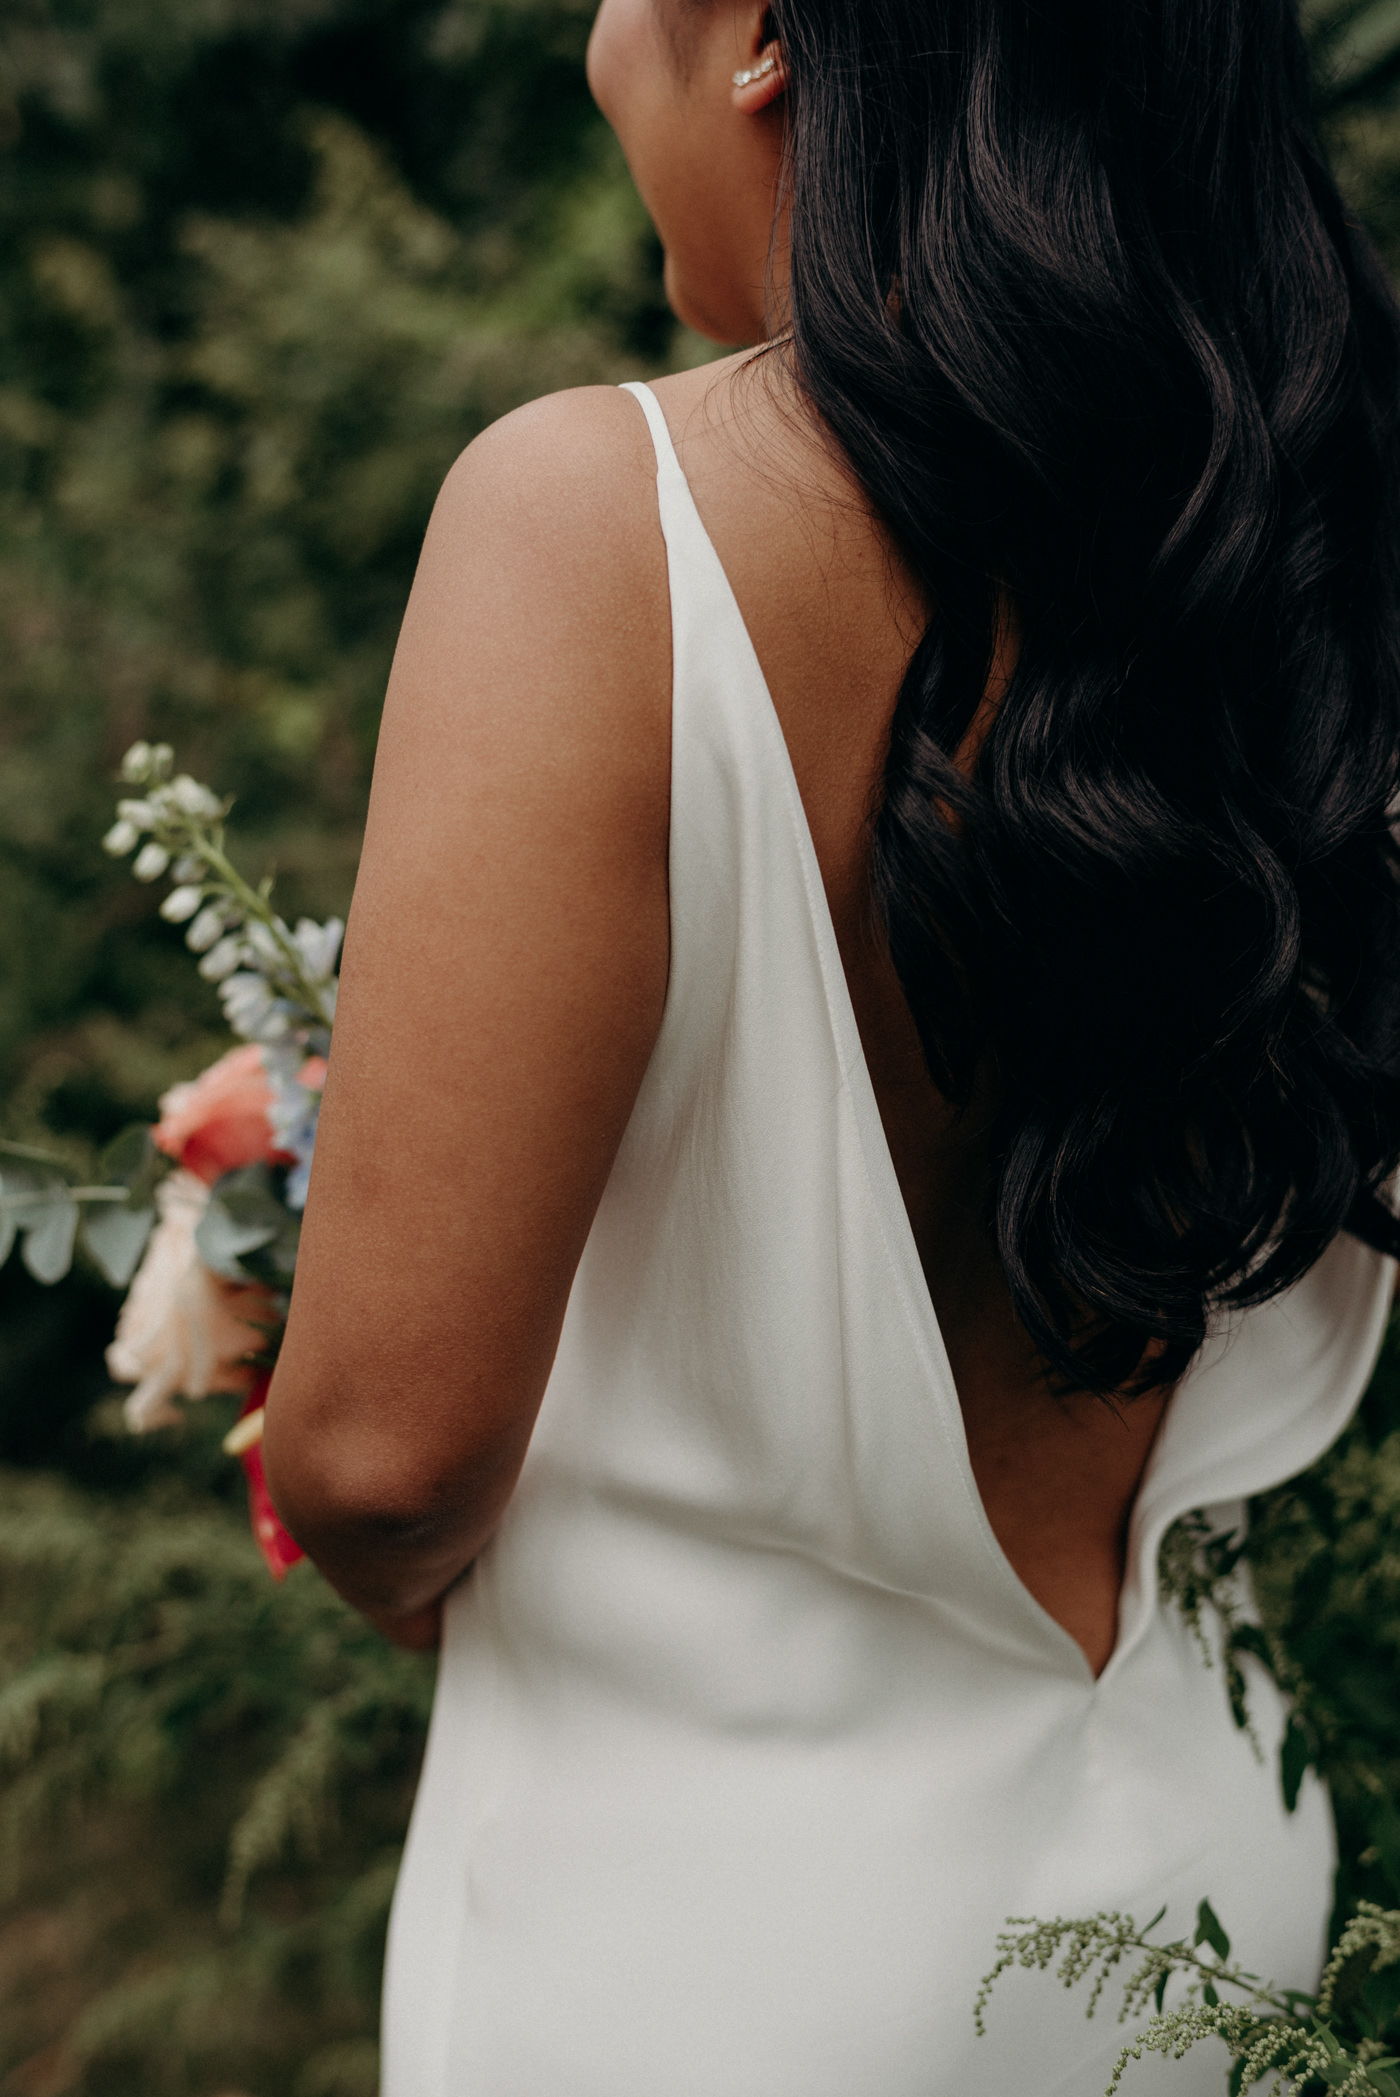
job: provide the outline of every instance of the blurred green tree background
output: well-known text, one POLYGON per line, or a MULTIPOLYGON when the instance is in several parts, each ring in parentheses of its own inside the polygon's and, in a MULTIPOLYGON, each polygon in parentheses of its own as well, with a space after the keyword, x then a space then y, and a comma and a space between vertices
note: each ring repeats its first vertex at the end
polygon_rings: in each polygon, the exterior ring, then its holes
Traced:
MULTIPOLYGON (((693 357, 661 300, 657 245, 582 79, 591 7, 546 0, 6 0, 0 26, 0 1107, 4 1132, 84 1154, 225 1045, 216 1003, 145 892, 99 852, 120 752, 138 735, 170 739, 187 765, 237 795, 236 840, 246 867, 275 866, 288 909, 343 910, 352 883, 380 699, 423 528, 442 474, 479 429, 524 399, 562 386, 641 375, 693 357)), ((378 1970, 387 1902, 426 1716, 432 1671, 367 1634, 306 1568, 274 1590, 248 1543, 238 1471, 216 1449, 229 1410, 212 1400, 184 1435, 122 1440, 102 1362, 116 1300, 91 1273, 45 1293, 13 1261, 0 1275, 0 2054, 6 2097, 108 2092, 363 2097, 374 2088, 378 1970)))
MULTIPOLYGON (((0 36, 0 670, 0 1087, 11 1130, 101 1142, 214 1045, 218 1009, 139 889, 95 851, 119 754, 137 735, 158 734, 238 800, 238 836, 249 863, 274 862, 291 908, 342 909, 351 886, 380 697, 423 526, 446 466, 480 428, 526 397, 570 384, 636 375, 673 357, 677 331, 661 300, 655 242, 582 79, 590 9, 517 0, 8 0, 0 36)), ((39 1299, 7 1275, 0 1354, 0 1436, 29 1456, 100 1387, 93 1342, 111 1307, 39 1299)))
MULTIPOLYGON (((566 385, 644 375, 705 354, 664 308, 656 243, 582 80, 589 0, 5 0, 0 19, 0 1126, 82 1158, 225 1045, 216 1005, 146 892, 99 852, 118 756, 138 735, 171 740, 188 767, 239 797, 234 831, 245 866, 275 865, 289 911, 343 909, 353 877, 380 697, 421 534, 441 475, 478 429, 523 399, 566 385)), ((122 1439, 102 1363, 116 1300, 92 1273, 45 1293, 12 1262, 0 1275, 0 2093, 13 2097, 370 2097, 376 2082, 377 1979, 385 1914, 430 1696, 431 1670, 373 1639, 305 1567, 274 1590, 245 1534, 239 1473, 217 1451, 229 1409, 209 1400, 182 1434, 122 1439)), ((1329 141, 1350 196, 1393 262, 1400 261, 1400 3, 1324 0, 1310 8, 1329 141)), ((1383 1380, 1334 1477, 1272 1513, 1274 1614, 1340 1623, 1342 1585, 1326 1524, 1363 1509, 1384 1534, 1400 1494, 1400 1404, 1383 1380)), ((1337 1633, 1352 1672, 1334 1691, 1344 1730, 1360 1682, 1374 1769, 1400 1773, 1400 1698, 1385 1690, 1400 1605, 1371 1585, 1372 1643, 1337 1633)))

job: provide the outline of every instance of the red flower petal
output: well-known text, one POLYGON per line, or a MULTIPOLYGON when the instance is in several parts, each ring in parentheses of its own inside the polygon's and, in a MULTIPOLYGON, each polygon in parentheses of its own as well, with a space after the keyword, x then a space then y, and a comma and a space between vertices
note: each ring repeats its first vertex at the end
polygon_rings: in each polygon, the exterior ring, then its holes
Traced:
MULTIPOLYGON (((304 1552, 283 1525, 272 1503, 266 1483, 260 1442, 255 1444, 240 1456, 248 1484, 250 1520, 255 1540, 274 1579, 281 1581, 291 1566, 304 1557, 304 1552)), ((263 1406, 270 1386, 270 1372, 260 1372, 240 1412, 241 1417, 263 1406)))

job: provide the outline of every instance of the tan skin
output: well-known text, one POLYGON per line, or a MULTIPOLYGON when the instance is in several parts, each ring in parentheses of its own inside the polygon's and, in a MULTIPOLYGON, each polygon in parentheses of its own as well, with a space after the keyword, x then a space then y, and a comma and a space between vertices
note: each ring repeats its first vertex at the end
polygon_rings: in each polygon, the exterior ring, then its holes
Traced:
MULTIPOLYGON (((389 686, 291 1319, 267 1409, 268 1482, 288 1525, 343 1594, 402 1644, 435 1643, 441 1598, 492 1534, 517 1479, 553 1358, 571 1280, 659 1028, 668 967, 669 610, 650 441, 634 401, 601 387, 552 397, 505 419, 472 445, 449 476, 430 526, 389 686)), ((979 1114, 954 1118, 926 1076, 903 995, 871 921, 868 825, 900 679, 929 609, 858 489, 802 412, 781 344, 667 379, 657 389, 693 490, 750 628, 793 759, 892 1156, 950 1357, 975 1476, 991 1526, 1021 1581, 1101 1672, 1115 1643, 1128 1521, 1165 1401, 1051 1400, 976 1215, 986 1172, 979 1114)), ((588 72, 664 240, 669 295, 681 316, 725 341, 763 342, 766 307, 782 300, 782 226, 773 234, 784 116, 782 66, 740 88, 731 76, 775 53, 758 7, 721 0, 667 20, 654 0, 602 0, 588 72)))

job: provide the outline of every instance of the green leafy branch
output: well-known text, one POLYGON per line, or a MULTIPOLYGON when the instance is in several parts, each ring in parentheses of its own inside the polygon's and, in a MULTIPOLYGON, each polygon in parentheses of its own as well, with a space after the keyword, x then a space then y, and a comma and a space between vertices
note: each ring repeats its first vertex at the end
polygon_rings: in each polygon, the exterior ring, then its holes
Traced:
POLYGON ((1150 1936, 1167 1911, 1163 1910, 1141 1931, 1132 1918, 1112 1911, 1081 1920, 1012 1918, 997 1941, 997 1962, 982 1983, 974 2009, 975 2029, 984 2036, 987 2004, 1000 1977, 1013 1967, 1044 1972, 1053 1966, 1065 1988, 1090 1983, 1086 2015, 1092 2018, 1109 1983, 1127 1967, 1118 2022, 1128 2022, 1153 2006, 1153 2015, 1119 2055, 1105 2097, 1115 2097, 1129 2064, 1150 2052, 1178 2060, 1205 2037, 1222 2040, 1230 2055, 1229 2097, 1237 2097, 1269 2076, 1296 2093, 1326 2088, 1341 2097, 1400 2097, 1399 2059, 1387 2050, 1385 2034, 1400 2009, 1400 1914, 1362 1901, 1341 1933, 1315 1997, 1295 1990, 1276 1990, 1230 1960, 1230 1940, 1207 1900, 1201 1901, 1193 1939, 1155 1943, 1150 1936), (1184 1982, 1184 1999, 1166 2009, 1166 1989, 1174 1977, 1184 1982))
POLYGON ((213 1185, 208 1206, 196 1229, 196 1244, 203 1264, 215 1273, 233 1281, 255 1280, 278 1293, 289 1292, 295 1268, 300 1234, 300 1218, 279 1195, 277 1184, 281 1169, 256 1164, 227 1172, 213 1185))
MULTIPOLYGON (((1261 1761, 1264 1755, 1248 1711, 1245 1657, 1260 1662, 1288 1699, 1289 1713, 1279 1749, 1279 1774, 1286 1810, 1293 1812, 1308 1768, 1333 1775, 1338 1757, 1347 1755, 1346 1745, 1278 1636, 1245 1613, 1245 1594, 1239 1571, 1250 1556, 1248 1533, 1216 1532, 1199 1510, 1177 1521, 1164 1537, 1159 1556, 1159 1585, 1163 1600, 1176 1605, 1209 1667, 1221 1665, 1228 1702, 1236 1725, 1248 1735, 1261 1761), (1213 1643, 1207 1620, 1213 1620, 1216 1637, 1213 1643)), ((1382 1798, 1375 1809, 1400 1820, 1382 1798)))
POLYGON ((152 1198, 158 1163, 148 1128, 136 1124, 121 1134, 104 1154, 102 1162, 107 1178, 99 1184, 75 1184, 61 1159, 31 1146, 0 1140, 0 1265, 18 1242, 23 1263, 35 1279, 49 1285, 67 1274, 79 1242, 112 1286, 126 1287, 137 1267, 156 1217, 152 1198))
POLYGON ((1219 1533, 1199 1510, 1176 1521, 1162 1541, 1158 1564, 1159 1586, 1163 1599, 1175 1603, 1209 1668, 1217 1664, 1217 1652, 1207 1628, 1207 1616, 1213 1617, 1218 1637, 1218 1656, 1230 1709, 1237 1726, 1248 1735, 1260 1760, 1264 1755, 1247 1709, 1247 1683, 1241 1659, 1247 1654, 1259 1659, 1277 1677, 1281 1660, 1258 1625, 1244 1616, 1244 1594, 1236 1574, 1246 1553, 1245 1538, 1232 1532, 1219 1533))

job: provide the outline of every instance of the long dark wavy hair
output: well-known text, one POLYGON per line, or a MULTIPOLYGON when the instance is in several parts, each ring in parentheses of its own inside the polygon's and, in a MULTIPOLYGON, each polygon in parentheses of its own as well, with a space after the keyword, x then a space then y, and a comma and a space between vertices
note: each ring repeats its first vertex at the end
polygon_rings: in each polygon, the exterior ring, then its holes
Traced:
POLYGON ((1293 0, 771 0, 788 71, 792 353, 800 386, 899 542, 935 609, 899 695, 874 841, 875 892, 933 1079, 950 1101, 967 1103, 979 1071, 994 1074, 992 1227, 1017 1311, 1059 1381, 1103 1392, 1171 1383, 1190 1362, 1215 1311, 1269 1299, 1304 1274, 1341 1230, 1397 1252, 1400 1233, 1383 1191, 1400 1158, 1400 866, 1389 817, 1400 773, 1400 319, 1376 255, 1345 210, 1313 138, 1309 68, 1293 0), (973 764, 966 756, 1000 635, 1011 632, 1020 656, 973 764))

